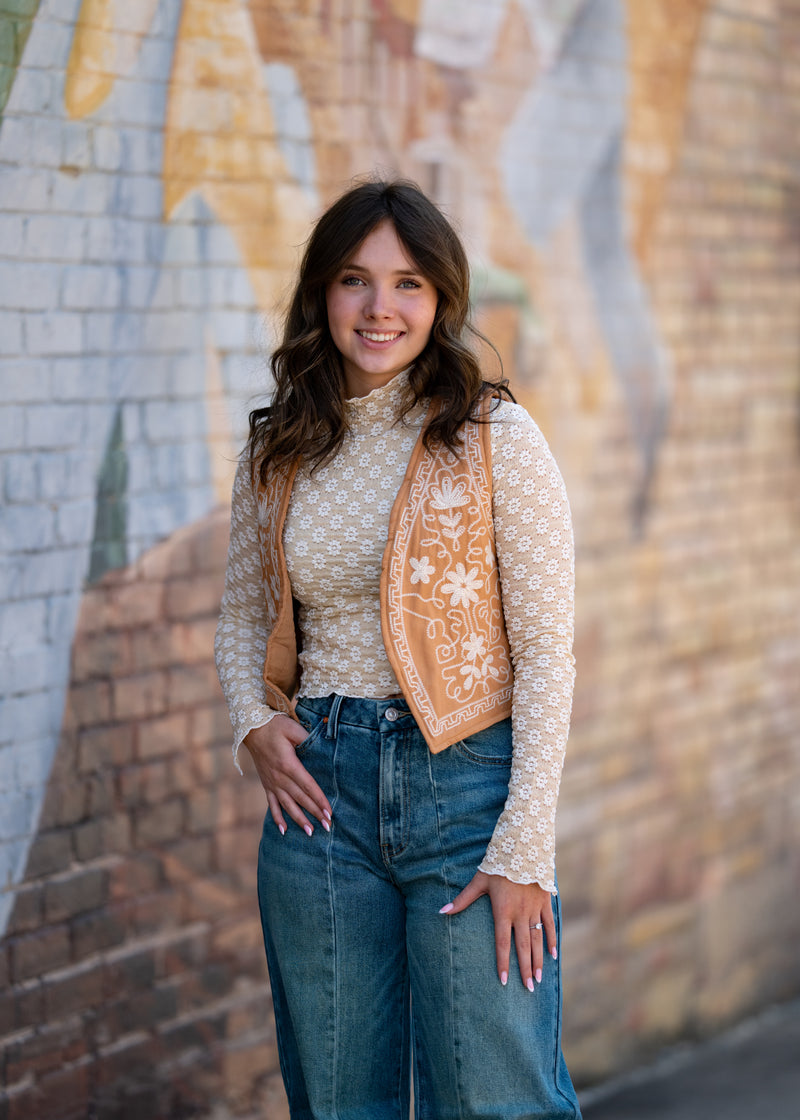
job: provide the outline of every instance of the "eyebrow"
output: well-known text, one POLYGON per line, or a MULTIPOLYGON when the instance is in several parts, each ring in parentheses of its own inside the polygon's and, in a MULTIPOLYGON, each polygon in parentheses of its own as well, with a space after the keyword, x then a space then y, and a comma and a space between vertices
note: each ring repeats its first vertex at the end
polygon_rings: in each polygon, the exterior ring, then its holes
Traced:
MULTIPOLYGON (((417 268, 408 268, 393 271, 392 275, 399 276, 405 276, 412 275, 422 277, 424 274, 417 268)), ((369 273, 369 268, 352 263, 342 265, 341 271, 358 271, 364 273, 369 273)))

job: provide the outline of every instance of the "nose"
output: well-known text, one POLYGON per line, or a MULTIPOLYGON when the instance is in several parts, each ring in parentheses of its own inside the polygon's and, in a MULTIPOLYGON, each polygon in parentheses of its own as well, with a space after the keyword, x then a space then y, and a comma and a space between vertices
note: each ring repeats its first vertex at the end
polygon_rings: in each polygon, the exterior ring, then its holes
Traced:
POLYGON ((368 317, 374 319, 387 319, 393 317, 394 311, 391 299, 391 289, 380 285, 376 285, 370 288, 365 308, 365 312, 368 317))

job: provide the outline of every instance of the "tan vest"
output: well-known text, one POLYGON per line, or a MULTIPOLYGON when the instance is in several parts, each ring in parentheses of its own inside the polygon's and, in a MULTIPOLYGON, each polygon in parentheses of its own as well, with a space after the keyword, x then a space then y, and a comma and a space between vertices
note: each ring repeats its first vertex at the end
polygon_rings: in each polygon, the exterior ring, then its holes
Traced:
MULTIPOLYGON (((410 709, 431 750, 435 753, 511 714, 513 675, 503 614, 492 517, 490 424, 466 423, 462 430, 463 444, 457 457, 442 447, 428 452, 419 435, 391 512, 388 538, 383 557, 380 590, 382 635, 387 655, 410 709)), ((269 631, 264 669, 267 702, 275 709, 294 715, 292 701, 299 688, 298 632, 282 536, 298 462, 288 469, 272 471, 266 484, 255 482, 261 556, 269 631)))

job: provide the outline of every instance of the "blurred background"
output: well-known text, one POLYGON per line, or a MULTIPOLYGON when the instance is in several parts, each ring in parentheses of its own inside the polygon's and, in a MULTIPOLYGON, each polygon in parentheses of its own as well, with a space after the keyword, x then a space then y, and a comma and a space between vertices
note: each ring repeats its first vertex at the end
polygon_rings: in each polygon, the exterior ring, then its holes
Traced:
POLYGON ((408 175, 435 198, 461 231, 473 262, 475 317, 498 346, 515 391, 543 428, 565 476, 573 507, 577 552, 577 692, 559 812, 559 877, 564 909, 565 1048, 576 1083, 586 1089, 644 1066, 669 1047, 716 1037, 800 990, 800 0, 5 0, 0 0, 0 601, 0 1119, 285 1117, 254 891, 254 864, 265 799, 252 771, 242 780, 230 761, 230 729, 211 658, 227 542, 229 491, 248 412, 268 390, 266 363, 309 222, 359 174, 408 175))

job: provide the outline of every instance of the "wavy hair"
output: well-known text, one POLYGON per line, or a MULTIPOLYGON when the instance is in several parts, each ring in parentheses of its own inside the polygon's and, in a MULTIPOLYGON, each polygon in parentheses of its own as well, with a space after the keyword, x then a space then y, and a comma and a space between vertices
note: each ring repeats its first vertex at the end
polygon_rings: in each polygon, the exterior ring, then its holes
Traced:
POLYGON ((401 418, 427 397, 437 404, 422 433, 426 448, 443 445, 457 454, 461 441, 459 430, 468 419, 478 420, 478 404, 489 394, 513 399, 505 379, 494 382, 484 381, 476 355, 464 340, 470 335, 494 346, 470 323, 469 266, 461 241, 447 219, 413 182, 400 180, 363 182, 345 193, 319 218, 307 243, 285 323, 283 340, 270 359, 276 388, 270 406, 250 412, 249 457, 265 482, 269 465, 286 466, 300 456, 314 467, 331 460, 340 447, 347 431, 344 364, 328 328, 326 290, 370 233, 383 221, 390 221, 408 257, 437 290, 438 301, 430 338, 409 373, 409 390, 401 409, 401 418))

